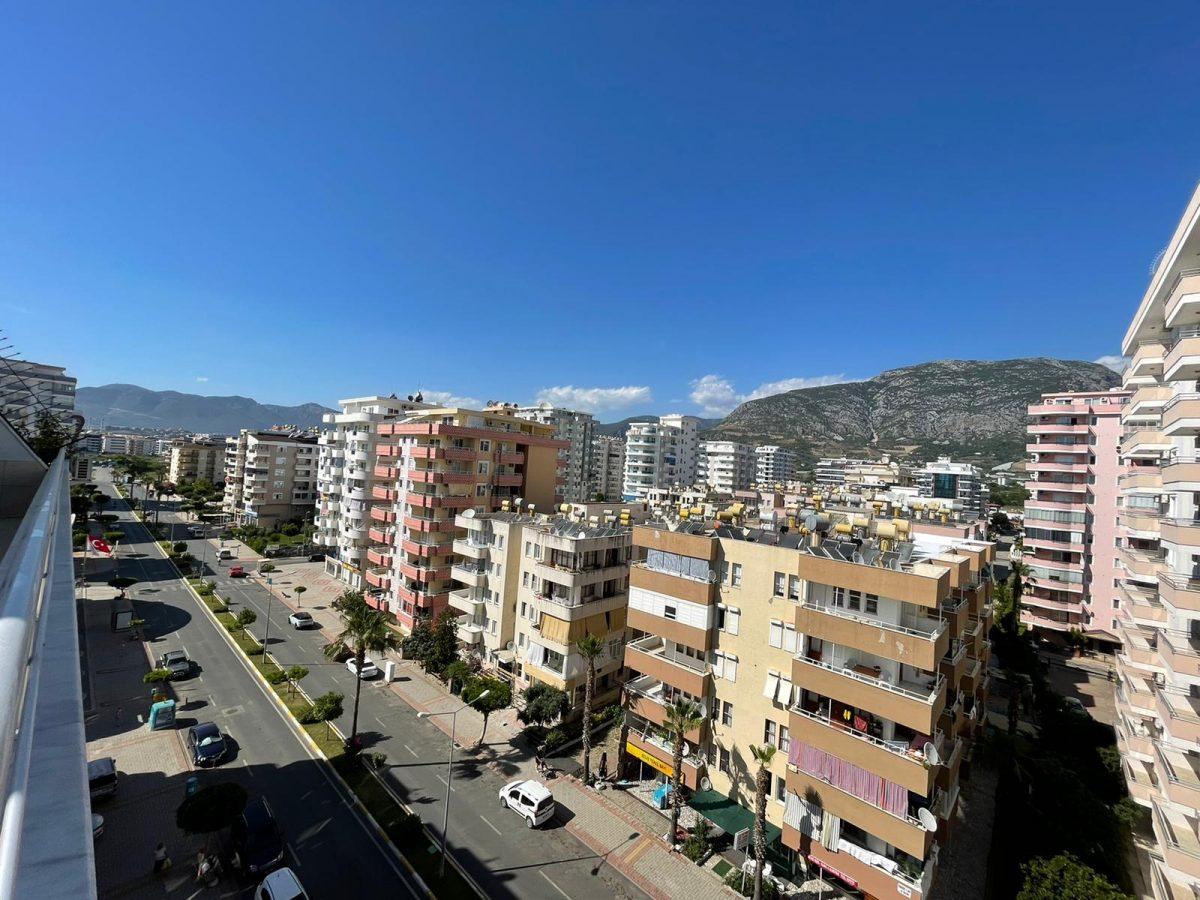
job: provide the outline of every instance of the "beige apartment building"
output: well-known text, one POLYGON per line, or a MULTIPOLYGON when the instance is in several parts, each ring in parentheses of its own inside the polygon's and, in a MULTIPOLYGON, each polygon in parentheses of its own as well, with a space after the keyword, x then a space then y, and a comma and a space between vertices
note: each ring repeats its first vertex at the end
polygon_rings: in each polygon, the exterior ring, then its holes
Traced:
POLYGON ((447 607, 453 588, 454 541, 463 535, 455 519, 467 510, 485 513, 501 509, 504 502, 525 512, 552 511, 562 500, 563 479, 558 453, 567 443, 553 438, 554 427, 518 418, 498 408, 480 411, 451 407, 422 410, 395 422, 382 422, 377 425, 375 480, 371 493, 366 579, 369 603, 392 613, 403 629, 410 630, 418 617, 433 617, 447 607))
POLYGON ((317 456, 317 436, 277 431, 260 431, 242 430, 238 436, 227 438, 225 446, 225 478, 224 511, 235 524, 272 528, 285 521, 301 517, 312 510, 316 494, 317 456))
POLYGON ((1151 887, 1157 900, 1197 896, 1200 889, 1200 579, 1200 333, 1200 190, 1196 190, 1157 265, 1122 343, 1122 352, 1131 359, 1124 373, 1124 387, 1133 393, 1123 411, 1121 498, 1117 521, 1118 559, 1123 570, 1120 597, 1122 649, 1117 660, 1117 736, 1131 796, 1150 810, 1157 847, 1152 857, 1151 887))
POLYGON ((562 493, 567 502, 579 502, 591 499, 588 492, 593 463, 595 419, 591 413, 556 407, 545 402, 529 406, 508 405, 507 411, 516 417, 553 426, 555 438, 568 444, 559 453, 564 481, 562 493))
POLYGON ((223 483, 225 471, 225 460, 226 448, 224 443, 216 441, 192 441, 181 439, 171 441, 168 452, 168 481, 176 485, 184 481, 206 480, 215 485, 223 483))
POLYGON ((832 521, 822 516, 812 534, 805 528, 757 529, 730 522, 688 520, 634 527, 625 664, 630 750, 645 775, 672 773, 672 752, 659 733, 668 704, 680 696, 694 700, 706 715, 703 724, 685 737, 689 748, 682 779, 708 803, 728 798, 746 810, 753 810, 755 764, 749 747, 771 743, 778 751, 770 768, 767 813, 772 854, 796 871, 800 861, 874 897, 927 897, 934 881, 938 854, 947 841, 959 794, 959 767, 986 703, 992 544, 922 531, 922 524, 890 519, 832 521))
POLYGON ((450 606, 462 613, 457 631, 461 643, 498 673, 511 678, 519 690, 538 680, 568 693, 574 713, 582 707, 587 668, 577 644, 587 634, 600 638, 606 649, 596 661, 596 703, 604 703, 618 698, 625 643, 625 617, 632 532, 627 517, 595 515, 566 506, 567 515, 546 516, 507 511, 484 514, 466 511, 455 520, 466 535, 454 542, 455 561, 451 574, 460 587, 450 593, 450 606))
POLYGON ((622 500, 625 457, 625 442, 622 437, 610 435, 597 435, 593 441, 592 470, 588 500, 598 496, 607 501, 618 501, 622 500))

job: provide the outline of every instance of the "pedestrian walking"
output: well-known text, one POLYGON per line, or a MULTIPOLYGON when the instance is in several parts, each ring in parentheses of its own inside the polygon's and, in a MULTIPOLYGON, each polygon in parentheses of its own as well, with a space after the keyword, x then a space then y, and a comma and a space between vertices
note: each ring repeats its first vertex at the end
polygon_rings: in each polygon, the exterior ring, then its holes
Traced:
POLYGON ((155 848, 154 853, 154 874, 161 874, 170 868, 172 863, 167 851, 165 843, 160 841, 155 848))
POLYGON ((601 755, 598 767, 598 773, 600 781, 606 781, 608 774, 608 766, 607 753, 605 750, 601 755))
POLYGON ((539 775, 545 775, 545 761, 542 747, 538 747, 535 751, 535 768, 539 775))

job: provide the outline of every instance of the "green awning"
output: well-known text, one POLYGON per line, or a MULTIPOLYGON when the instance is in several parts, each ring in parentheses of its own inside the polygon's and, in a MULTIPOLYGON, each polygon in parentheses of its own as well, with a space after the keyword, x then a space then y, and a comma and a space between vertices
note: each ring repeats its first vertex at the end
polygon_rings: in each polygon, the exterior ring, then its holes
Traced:
MULTIPOLYGON (((688 805, 731 836, 743 829, 750 828, 753 836, 754 814, 726 796, 714 791, 698 791, 693 796, 688 805)), ((767 821, 765 825, 765 838, 768 846, 778 841, 781 835, 781 829, 767 821)))

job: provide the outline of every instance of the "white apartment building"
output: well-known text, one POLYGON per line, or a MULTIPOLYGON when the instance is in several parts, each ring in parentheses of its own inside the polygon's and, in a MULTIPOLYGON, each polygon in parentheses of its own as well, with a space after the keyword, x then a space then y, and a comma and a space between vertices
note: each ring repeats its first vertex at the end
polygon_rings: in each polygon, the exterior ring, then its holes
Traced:
POLYGON ((932 498, 946 500, 951 509, 960 510, 964 519, 977 519, 984 516, 988 493, 981 470, 970 464, 953 462, 949 457, 940 457, 937 461, 929 463, 915 473, 920 498, 932 498))
POLYGON ((596 660, 596 704, 617 698, 625 643, 625 625, 632 532, 628 524, 617 521, 601 522, 602 516, 535 516, 509 511, 481 514, 469 511, 456 517, 455 525, 466 530, 466 536, 454 542, 455 562, 450 573, 459 586, 450 593, 450 606, 463 613, 458 626, 458 639, 488 666, 510 676, 519 690, 537 680, 557 687, 569 696, 574 713, 582 707, 587 666, 578 652, 578 641, 590 633, 603 639, 606 651, 596 660))
POLYGON ((325 572, 357 590, 366 588, 363 578, 369 541, 368 534, 373 490, 376 484, 392 483, 376 476, 378 423, 400 420, 411 411, 432 408, 428 403, 398 398, 393 395, 350 398, 339 401, 341 412, 324 414, 322 433, 318 440, 317 490, 313 540, 326 554, 325 572))
POLYGON ((92 453, 98 454, 103 452, 104 440, 104 434, 92 432, 86 433, 82 436, 78 446, 83 450, 92 453))
POLYGON ((311 435, 274 431, 253 431, 244 429, 235 437, 227 438, 225 453, 225 483, 224 510, 237 525, 246 524, 272 528, 282 522, 302 516, 312 509, 316 495, 317 438, 311 435))
POLYGON ((106 454, 112 454, 136 456, 151 456, 159 454, 159 446, 158 439, 142 435, 134 434, 104 433, 102 437, 102 452, 106 454))
POLYGON ((168 480, 175 484, 191 480, 205 480, 215 485, 222 483, 224 477, 225 457, 225 444, 215 441, 193 441, 182 439, 177 439, 171 442, 168 452, 168 480))
POLYGON ((624 499, 632 501, 646 498, 651 489, 679 485, 690 488, 696 481, 699 452, 698 430, 700 419, 678 413, 660 417, 658 422, 631 422, 626 435, 626 452, 624 478, 622 494, 624 499))
POLYGON ((21 429, 32 429, 42 411, 48 412, 62 419, 70 418, 75 408, 76 378, 67 375, 63 367, 0 357, 0 409, 11 424, 21 429))
POLYGON ((598 435, 593 439, 592 472, 589 490, 589 499, 599 496, 608 501, 618 501, 622 499, 625 456, 625 441, 621 437, 609 435, 598 435))
POLYGON ((555 430, 554 439, 569 441, 569 447, 559 452, 565 479, 563 495, 566 502, 577 502, 591 499, 588 495, 590 479, 593 467, 593 444, 595 421, 590 413, 555 407, 547 403, 529 406, 509 406, 506 411, 510 414, 523 419, 553 426, 555 430))
POLYGON ((701 444, 696 480, 697 484, 707 484, 710 489, 722 493, 731 494, 736 491, 747 489, 755 481, 756 462, 755 451, 750 446, 731 441, 706 441, 701 444))
POLYGON ((785 483, 795 478, 796 464, 796 457, 795 453, 775 445, 763 445, 755 448, 756 465, 755 470, 755 481, 758 485, 763 486, 785 483))

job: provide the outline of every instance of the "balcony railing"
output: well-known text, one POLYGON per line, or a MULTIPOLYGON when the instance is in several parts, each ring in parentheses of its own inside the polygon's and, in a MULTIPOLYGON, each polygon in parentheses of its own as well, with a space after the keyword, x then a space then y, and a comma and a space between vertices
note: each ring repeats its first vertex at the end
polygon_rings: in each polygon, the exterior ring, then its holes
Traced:
MULTIPOLYGON (((914 637, 925 640, 934 640, 948 628, 948 620, 926 619, 924 627, 912 627, 890 623, 873 618, 859 615, 842 607, 806 600, 800 604, 801 608, 813 610, 818 612, 852 621, 893 633, 914 637)), ((968 601, 964 600, 959 603, 960 607, 968 601)))
POLYGON ((863 683, 931 706, 937 699, 946 679, 941 673, 936 677, 933 687, 928 692, 924 692, 892 683, 858 672, 851 668, 840 666, 800 655, 795 658, 799 661, 863 683))

